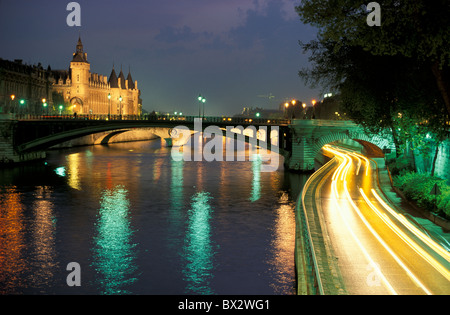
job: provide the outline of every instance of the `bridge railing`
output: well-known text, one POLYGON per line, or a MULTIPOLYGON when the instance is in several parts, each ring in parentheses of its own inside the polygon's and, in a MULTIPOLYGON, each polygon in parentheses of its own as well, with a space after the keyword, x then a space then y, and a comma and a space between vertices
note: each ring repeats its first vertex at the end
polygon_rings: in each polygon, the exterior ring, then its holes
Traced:
POLYGON ((43 115, 21 114, 16 114, 10 118, 12 119, 23 120, 92 120, 115 121, 123 120, 144 121, 159 121, 161 122, 166 121, 181 122, 179 123, 186 122, 193 123, 196 118, 200 118, 202 122, 209 123, 227 124, 234 125, 245 124, 247 125, 252 124, 275 125, 290 124, 292 120, 286 119, 252 118, 242 117, 220 116, 207 116, 203 117, 193 116, 167 115, 154 115, 150 114, 138 115, 119 115, 97 114, 57 115, 43 115))

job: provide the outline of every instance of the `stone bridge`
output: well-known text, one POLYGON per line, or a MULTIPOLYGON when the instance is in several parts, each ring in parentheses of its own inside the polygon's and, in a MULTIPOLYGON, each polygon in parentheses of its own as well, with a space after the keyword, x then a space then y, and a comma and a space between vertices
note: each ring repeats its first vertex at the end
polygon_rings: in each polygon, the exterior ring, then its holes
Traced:
MULTIPOLYGON (((31 119, 0 119, 0 164, 23 162, 45 157, 45 151, 56 144, 87 135, 102 133, 102 138, 96 143, 106 143, 114 135, 137 129, 143 129, 164 139, 168 145, 184 145, 192 133, 196 132, 195 128, 196 117, 190 116, 174 117, 159 116, 154 117, 113 120, 88 117, 79 117, 75 119, 71 117, 58 117, 51 119, 47 117, 35 117, 31 119), (176 126, 183 126, 191 130, 190 135, 180 138, 178 133, 173 131, 176 126)), ((273 149, 274 137, 276 137, 276 152, 284 157, 284 164, 287 169, 298 171, 314 171, 314 160, 320 153, 322 147, 326 144, 341 140, 350 139, 357 141, 362 144, 366 151, 375 156, 383 155, 383 151, 394 149, 391 139, 385 136, 367 136, 361 127, 349 121, 323 120, 282 120, 254 119, 230 117, 206 117, 200 120, 202 124, 201 131, 210 126, 216 126, 225 131, 227 128, 240 126, 244 129, 245 141, 252 143, 253 130, 257 130, 258 145, 265 144, 268 149, 273 149)))
POLYGON ((380 135, 368 136, 360 126, 350 121, 336 120, 293 120, 289 126, 290 131, 291 143, 289 152, 291 153, 288 159, 285 163, 289 169, 307 171, 314 169, 314 162, 324 145, 334 142, 348 139, 358 142, 364 147, 365 151, 369 156, 378 157, 384 156, 384 152, 390 152, 395 150, 395 146, 390 135, 380 135))

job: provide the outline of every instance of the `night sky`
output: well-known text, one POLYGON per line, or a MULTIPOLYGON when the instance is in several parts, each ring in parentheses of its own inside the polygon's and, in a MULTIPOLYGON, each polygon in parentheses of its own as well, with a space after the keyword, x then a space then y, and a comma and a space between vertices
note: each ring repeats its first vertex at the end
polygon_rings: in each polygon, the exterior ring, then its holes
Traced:
POLYGON ((69 27, 66 23, 68 1, 56 0, 0 0, 0 58, 11 60, 21 59, 28 64, 41 64, 46 68, 49 64, 52 69, 68 69, 78 38, 80 34, 92 71, 109 77, 114 63, 117 74, 122 68, 126 77, 129 69, 142 94, 143 106, 147 111, 182 111, 186 115, 198 113, 197 95, 201 94, 207 99, 206 115, 229 115, 240 113, 243 107, 277 108, 279 102, 294 98, 309 102, 314 98, 320 98, 321 91, 308 88, 298 76, 298 71, 307 64, 307 56, 303 54, 298 41, 308 41, 316 37, 316 29, 302 24, 294 9, 300 0, 120 0, 103 0, 77 1, 81 7, 81 27, 69 27), (271 93, 276 97, 270 100, 259 96, 271 93))

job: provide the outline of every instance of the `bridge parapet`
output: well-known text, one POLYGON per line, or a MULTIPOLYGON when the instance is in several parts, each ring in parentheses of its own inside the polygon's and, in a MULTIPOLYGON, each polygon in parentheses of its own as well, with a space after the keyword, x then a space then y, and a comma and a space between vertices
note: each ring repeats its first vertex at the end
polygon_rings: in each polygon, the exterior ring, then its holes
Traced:
POLYGON ((287 169, 302 171, 314 171, 315 159, 324 145, 337 141, 347 139, 358 141, 366 147, 368 151, 374 152, 376 151, 382 154, 382 150, 387 149, 394 149, 393 142, 390 136, 386 135, 378 135, 368 136, 364 131, 362 127, 351 121, 321 120, 293 120, 290 126, 292 147, 290 157, 285 162, 287 169))
MULTIPOLYGON (((0 156, 0 161, 18 162, 36 158, 44 157, 46 148, 62 142, 95 133, 125 131, 141 128, 152 129, 152 133, 164 139, 168 145, 183 145, 188 139, 180 139, 172 134, 173 128, 180 126, 184 126, 195 132, 195 120, 200 118, 193 116, 150 115, 146 116, 111 116, 106 119, 97 116, 81 115, 76 117, 70 116, 64 116, 52 117, 48 116, 18 117, 0 120, 1 129, 0 140, 1 151, 0 156)), ((350 121, 322 120, 314 120, 256 119, 241 117, 204 117, 200 119, 204 128, 215 125, 222 129, 229 126, 258 127, 279 128, 279 153, 285 157, 285 168, 293 170, 310 171, 314 170, 314 159, 325 144, 344 139, 353 139, 365 145, 370 144, 376 149, 392 149, 392 140, 387 136, 376 135, 371 137, 366 135, 361 127, 350 121)))

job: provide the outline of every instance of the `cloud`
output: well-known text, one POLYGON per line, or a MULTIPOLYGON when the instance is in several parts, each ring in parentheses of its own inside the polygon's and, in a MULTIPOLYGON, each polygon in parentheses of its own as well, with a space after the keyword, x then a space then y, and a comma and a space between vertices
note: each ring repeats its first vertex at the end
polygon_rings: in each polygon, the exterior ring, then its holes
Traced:
POLYGON ((194 41, 203 35, 207 35, 207 32, 199 33, 193 33, 191 28, 189 26, 185 26, 181 29, 170 26, 166 26, 160 30, 160 33, 155 36, 155 40, 163 42, 170 43, 181 42, 179 41, 186 42, 194 41))

